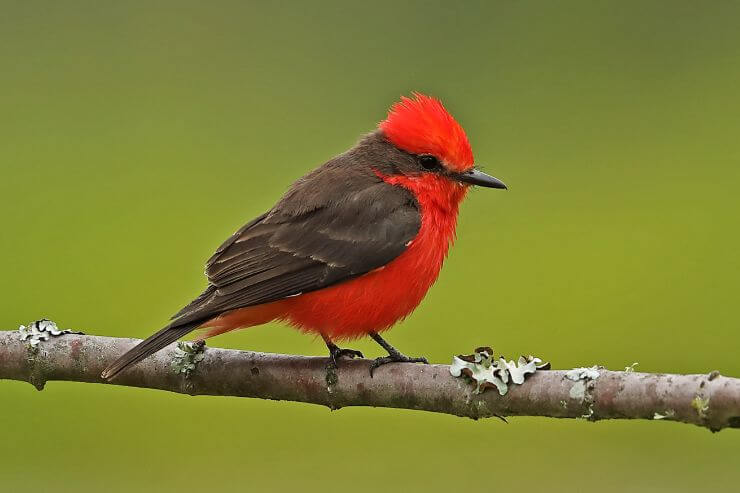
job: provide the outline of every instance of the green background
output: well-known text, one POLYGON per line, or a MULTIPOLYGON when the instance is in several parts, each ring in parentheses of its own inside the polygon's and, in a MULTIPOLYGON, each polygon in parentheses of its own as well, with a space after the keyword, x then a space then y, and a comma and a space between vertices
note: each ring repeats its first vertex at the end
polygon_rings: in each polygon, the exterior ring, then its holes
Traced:
MULTIPOLYGON (((416 89, 440 97, 467 130, 478 162, 511 186, 509 192, 475 190, 462 207, 457 242, 437 284, 414 315, 389 333, 389 340, 408 354, 423 354, 438 363, 485 343, 508 355, 531 352, 551 361, 557 369, 599 363, 616 370, 637 361, 639 371, 740 373, 738 335, 740 143, 740 3, 672 1, 321 2, 317 3, 40 1, 0 1, 0 204, 3 220, 0 328, 11 329, 42 316, 93 334, 145 337, 204 287, 203 262, 234 229, 271 206, 293 180, 348 147, 378 123, 392 102, 416 89)), ((399 410, 345 409, 335 412, 311 405, 234 398, 190 397, 149 390, 53 382, 41 394, 25 383, 0 381, 0 489, 7 491, 271 491, 369 491, 543 488, 547 491, 684 491, 734 489, 740 480, 740 431, 714 433, 695 427, 666 422, 598 422, 515 418, 508 424, 399 410)), ((215 338, 210 345, 296 354, 325 354, 322 342, 273 324, 215 338)), ((354 346, 375 357, 380 349, 364 340, 354 346)))

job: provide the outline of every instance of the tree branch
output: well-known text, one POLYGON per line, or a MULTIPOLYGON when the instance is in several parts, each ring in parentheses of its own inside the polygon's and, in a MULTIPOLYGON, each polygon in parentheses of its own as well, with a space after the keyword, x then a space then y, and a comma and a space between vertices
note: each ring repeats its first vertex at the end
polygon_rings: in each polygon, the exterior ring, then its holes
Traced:
MULTIPOLYGON (((464 378, 452 377, 448 365, 389 364, 376 370, 374 378, 369 377, 370 360, 342 360, 336 373, 326 373, 327 358, 284 355, 210 348, 205 349, 201 360, 190 374, 173 370, 173 359, 182 357, 182 352, 173 344, 120 375, 111 384, 155 389, 194 395, 222 395, 293 401, 324 405, 332 409, 350 406, 365 406, 414 409, 456 415, 475 419, 496 416, 542 416, 558 418, 615 419, 663 419, 695 424, 716 431, 726 427, 740 428, 740 379, 724 377, 717 372, 699 375, 653 374, 599 370, 599 377, 573 380, 566 377, 566 371, 538 371, 522 385, 514 385, 504 397, 493 389, 475 395, 473 385, 464 378)), ((50 338, 34 347, 19 338, 19 331, 0 331, 0 378, 30 382, 41 391, 47 381, 56 380, 109 384, 99 377, 103 369, 140 340, 71 334, 50 338)))

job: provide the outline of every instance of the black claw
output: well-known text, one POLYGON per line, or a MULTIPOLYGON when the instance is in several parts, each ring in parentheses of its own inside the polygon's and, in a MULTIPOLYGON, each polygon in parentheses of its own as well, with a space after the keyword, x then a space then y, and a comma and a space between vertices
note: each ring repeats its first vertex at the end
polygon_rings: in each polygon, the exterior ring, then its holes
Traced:
POLYGON ((416 363, 421 363, 428 364, 428 360, 424 357, 412 358, 404 355, 386 341, 377 333, 372 332, 368 334, 374 340, 390 354, 385 357, 378 358, 370 365, 370 376, 373 377, 374 370, 379 367, 386 364, 395 362, 416 363))
POLYGON ((358 350, 346 349, 341 349, 340 352, 339 356, 347 356, 351 358, 357 357, 361 358, 365 358, 362 352, 358 350))
POLYGON ((333 345, 328 347, 330 352, 329 357, 329 366, 336 369, 338 364, 338 359, 342 357, 347 357, 351 359, 356 358, 354 357, 365 358, 362 352, 357 350, 342 348, 333 345))
POLYGON ((395 353, 388 356, 376 358, 372 364, 371 364, 369 369, 371 378, 372 378, 374 374, 374 370, 383 365, 390 363, 418 363, 429 364, 427 359, 424 357, 408 357, 400 353, 395 353))

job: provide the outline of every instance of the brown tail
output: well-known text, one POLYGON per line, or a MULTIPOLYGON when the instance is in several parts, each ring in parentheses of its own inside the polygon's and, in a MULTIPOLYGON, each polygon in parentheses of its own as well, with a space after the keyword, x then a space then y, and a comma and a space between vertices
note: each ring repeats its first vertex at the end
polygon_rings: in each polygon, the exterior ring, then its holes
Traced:
POLYGON ((204 323, 203 319, 178 325, 174 322, 149 337, 124 354, 111 365, 104 370, 101 375, 103 379, 110 380, 127 368, 137 363, 194 330, 204 323))

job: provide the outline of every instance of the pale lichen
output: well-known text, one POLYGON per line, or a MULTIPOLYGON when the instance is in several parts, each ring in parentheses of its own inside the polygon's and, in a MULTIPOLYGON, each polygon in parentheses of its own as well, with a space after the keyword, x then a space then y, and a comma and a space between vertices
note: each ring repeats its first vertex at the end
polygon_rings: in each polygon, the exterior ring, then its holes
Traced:
POLYGON ((569 392, 569 397, 579 401, 583 401, 585 397, 586 389, 586 382, 580 380, 573 384, 569 392))
POLYGON ((591 367, 582 367, 574 368, 565 373, 565 377, 573 381, 584 380, 591 380, 595 379, 599 377, 600 366, 593 366, 591 367))
POLYGON ((53 336, 60 336, 66 334, 82 334, 82 332, 65 329, 66 330, 61 330, 57 327, 56 323, 48 319, 41 319, 33 322, 27 326, 21 325, 18 330, 20 335, 19 338, 22 341, 28 341, 32 349, 36 349, 40 342, 49 340, 53 336))
POLYGON ((579 417, 583 419, 595 419, 593 406, 594 404, 594 398, 592 394, 593 385, 591 381, 597 379, 600 375, 599 371, 603 367, 595 366, 590 367, 580 367, 569 370, 565 375, 566 378, 575 382, 571 387, 569 393, 569 397, 579 402, 587 404, 587 412, 579 417))
POLYGON ((703 419, 707 417, 707 412, 709 409, 709 398, 704 398, 700 395, 696 395, 690 404, 693 409, 695 409, 699 417, 703 419))
POLYGON ((630 365, 625 367, 624 371, 628 373, 631 373, 635 371, 635 367, 640 363, 636 362, 635 362, 630 365))
POLYGON ((456 377, 465 376, 472 380, 476 386, 474 393, 478 394, 483 392, 488 388, 496 388, 502 397, 508 392, 510 383, 517 385, 524 383, 526 377, 538 370, 549 369, 549 363, 543 363, 541 359, 531 356, 520 356, 516 362, 512 360, 507 361, 504 357, 494 358, 494 351, 489 347, 479 347, 470 355, 462 355, 454 356, 449 372, 456 377))
POLYGON ((653 418, 654 420, 671 419, 675 417, 675 410, 671 409, 669 409, 663 412, 664 413, 655 412, 653 418))
POLYGON ((202 341, 194 342, 188 342, 182 341, 178 343, 171 365, 172 369, 177 373, 181 373, 188 377, 195 369, 198 363, 203 360, 205 356, 204 351, 205 343, 202 341))

